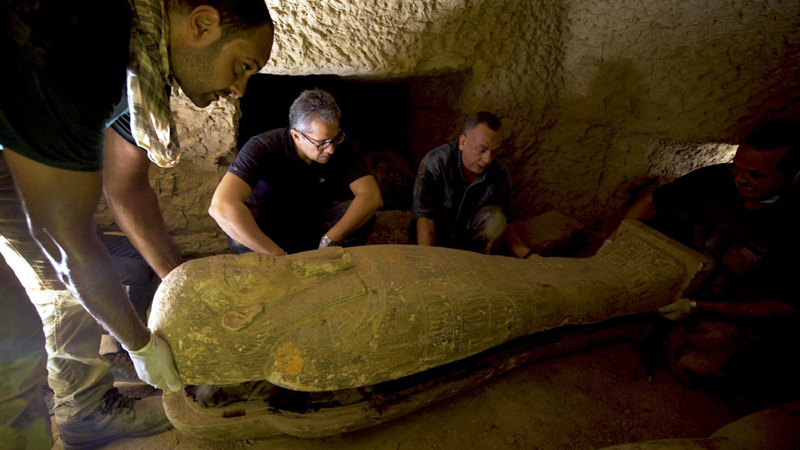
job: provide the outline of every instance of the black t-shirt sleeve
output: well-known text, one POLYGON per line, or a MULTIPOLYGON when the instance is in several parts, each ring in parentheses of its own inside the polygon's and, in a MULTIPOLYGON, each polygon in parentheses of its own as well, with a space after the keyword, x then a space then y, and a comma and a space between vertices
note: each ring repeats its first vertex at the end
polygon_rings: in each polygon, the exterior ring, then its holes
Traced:
POLYGON ((247 183, 253 189, 258 182, 263 177, 262 173, 269 165, 266 161, 268 158, 267 146, 270 145, 264 135, 258 135, 251 138, 243 147, 227 171, 237 176, 247 183))
POLYGON ((346 161, 345 163, 346 171, 345 175, 348 185, 357 180, 365 176, 372 174, 363 157, 360 150, 353 140, 348 138, 345 142, 347 155, 346 161))
MULTIPOLYGON (((135 139, 132 135, 130 123, 130 113, 127 111, 114 120, 109 127, 111 128, 124 139, 131 144, 138 147, 135 141, 135 139)), ((143 151, 147 151, 140 147, 139 147, 143 151)))

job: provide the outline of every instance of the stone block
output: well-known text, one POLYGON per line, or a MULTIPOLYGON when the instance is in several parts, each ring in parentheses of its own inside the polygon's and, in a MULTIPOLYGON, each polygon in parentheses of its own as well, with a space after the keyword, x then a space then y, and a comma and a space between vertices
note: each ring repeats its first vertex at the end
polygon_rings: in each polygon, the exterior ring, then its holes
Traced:
POLYGON ((545 256, 555 254, 582 237, 584 226, 579 221, 556 210, 553 210, 530 219, 514 222, 514 226, 520 236, 536 254, 545 256))

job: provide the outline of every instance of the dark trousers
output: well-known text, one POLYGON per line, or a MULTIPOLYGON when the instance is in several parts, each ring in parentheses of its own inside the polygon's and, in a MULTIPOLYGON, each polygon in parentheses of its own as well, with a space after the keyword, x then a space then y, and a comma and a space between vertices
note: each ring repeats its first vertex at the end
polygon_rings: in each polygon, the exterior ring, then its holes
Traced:
POLYGON ((147 323, 147 310, 152 302, 153 297, 160 283, 160 279, 155 272, 148 264, 126 236, 101 234, 99 236, 110 255, 116 272, 125 288, 137 314, 143 323, 147 323))

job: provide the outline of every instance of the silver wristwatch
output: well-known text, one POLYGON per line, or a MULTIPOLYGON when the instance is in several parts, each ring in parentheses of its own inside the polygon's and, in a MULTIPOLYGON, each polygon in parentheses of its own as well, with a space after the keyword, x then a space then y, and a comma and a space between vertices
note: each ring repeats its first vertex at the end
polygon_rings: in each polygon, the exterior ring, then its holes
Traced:
POLYGON ((321 239, 319 244, 319 248, 328 247, 332 245, 332 242, 330 238, 326 235, 324 235, 321 239))

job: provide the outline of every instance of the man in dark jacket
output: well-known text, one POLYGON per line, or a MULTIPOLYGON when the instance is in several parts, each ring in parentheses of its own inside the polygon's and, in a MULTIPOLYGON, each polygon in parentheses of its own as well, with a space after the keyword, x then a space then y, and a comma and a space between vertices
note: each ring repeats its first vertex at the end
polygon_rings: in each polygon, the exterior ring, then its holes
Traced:
POLYGON ((409 231, 411 243, 440 246, 486 253, 490 253, 502 240, 509 218, 511 187, 510 175, 504 164, 496 158, 502 148, 503 133, 501 121, 493 113, 482 111, 473 114, 468 118, 459 139, 435 148, 425 156, 420 164, 414 187, 414 195, 412 208, 413 218, 409 231))

